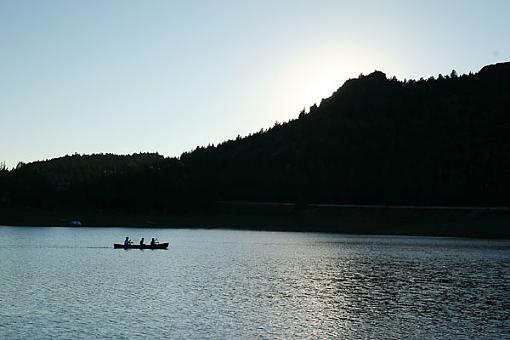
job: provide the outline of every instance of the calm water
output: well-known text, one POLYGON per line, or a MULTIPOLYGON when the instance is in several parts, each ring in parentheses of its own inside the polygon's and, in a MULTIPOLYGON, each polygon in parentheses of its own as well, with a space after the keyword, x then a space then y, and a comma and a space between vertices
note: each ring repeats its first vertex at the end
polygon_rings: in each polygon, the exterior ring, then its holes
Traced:
POLYGON ((494 241, 406 237, 370 237, 301 233, 152 229, 22 228, 0 227, 0 338, 149 338, 166 336, 173 338, 503 338, 510 338, 510 241, 494 241), (169 250, 113 250, 112 243, 129 235, 133 239, 157 237, 172 244, 169 250))

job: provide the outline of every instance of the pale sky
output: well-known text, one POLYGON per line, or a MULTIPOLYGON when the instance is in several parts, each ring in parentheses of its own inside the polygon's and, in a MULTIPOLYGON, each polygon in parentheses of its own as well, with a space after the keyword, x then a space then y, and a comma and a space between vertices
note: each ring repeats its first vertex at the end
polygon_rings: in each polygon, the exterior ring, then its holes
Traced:
POLYGON ((348 79, 377 70, 401 79, 435 76, 450 73, 453 68, 459 73, 476 72, 484 65, 510 60, 510 1, 412 1, 299 1, 295 0, 219 1, 84 0, 42 1, 0 0, 0 160, 12 167, 18 162, 52 158, 74 153, 110 153, 158 152, 166 156, 176 156, 197 146, 216 143, 250 133, 296 117, 301 109, 327 97, 348 79))

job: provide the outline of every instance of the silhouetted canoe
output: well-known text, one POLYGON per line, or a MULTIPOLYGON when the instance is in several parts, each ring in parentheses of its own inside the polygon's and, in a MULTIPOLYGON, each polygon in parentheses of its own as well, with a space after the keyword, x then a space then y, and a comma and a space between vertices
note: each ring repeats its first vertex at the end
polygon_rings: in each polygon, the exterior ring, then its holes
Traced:
POLYGON ((167 249, 169 244, 170 243, 161 243, 153 245, 147 244, 142 245, 136 244, 131 244, 126 246, 123 244, 114 244, 114 248, 117 249, 167 249))

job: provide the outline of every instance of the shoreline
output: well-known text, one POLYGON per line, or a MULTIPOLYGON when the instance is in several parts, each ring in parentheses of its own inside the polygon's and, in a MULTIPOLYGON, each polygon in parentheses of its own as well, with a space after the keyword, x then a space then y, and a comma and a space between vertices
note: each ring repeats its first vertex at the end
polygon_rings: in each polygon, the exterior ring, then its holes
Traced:
POLYGON ((220 229, 266 231, 315 232, 340 234, 451 237, 491 239, 510 239, 510 212, 506 211, 434 211, 415 209, 398 210, 392 209, 345 208, 329 209, 310 208, 302 210, 290 209, 283 210, 271 208, 270 212, 265 209, 225 209, 221 211, 179 214, 168 214, 157 212, 136 213, 72 210, 49 210, 29 208, 0 208, 0 226, 23 227, 72 227, 105 228, 109 227, 130 228, 206 229, 220 229), (70 221, 80 221, 82 226, 71 225, 70 221))
POLYGON ((108 228, 131 229, 153 229, 196 230, 217 230, 240 231, 251 231, 289 233, 312 233, 329 234, 353 236, 376 236, 399 237, 415 237, 438 238, 465 239, 492 240, 510 241, 510 235, 500 236, 485 236, 456 234, 436 234, 405 232, 401 233, 397 232, 393 233, 386 233, 383 231, 370 233, 360 232, 325 231, 319 230, 295 230, 291 229, 251 228, 217 227, 193 227, 159 226, 138 226, 132 225, 126 226, 116 225, 118 226, 102 225, 75 226, 53 225, 6 225, 0 223, 0 228, 4 227, 11 228, 88 228, 95 229, 108 228))

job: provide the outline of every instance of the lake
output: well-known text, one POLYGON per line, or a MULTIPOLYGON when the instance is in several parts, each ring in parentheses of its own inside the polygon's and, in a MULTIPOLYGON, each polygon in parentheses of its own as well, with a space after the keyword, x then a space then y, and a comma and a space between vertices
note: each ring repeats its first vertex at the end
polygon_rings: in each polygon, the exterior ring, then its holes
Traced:
POLYGON ((510 338, 510 241, 420 237, 360 236, 305 233, 216 230, 18 227, 0 227, 0 339, 99 338, 308 338, 510 338), (113 249, 113 242, 121 243, 127 235, 137 243, 142 236, 148 241, 152 237, 171 242, 169 250, 133 250, 113 249))

